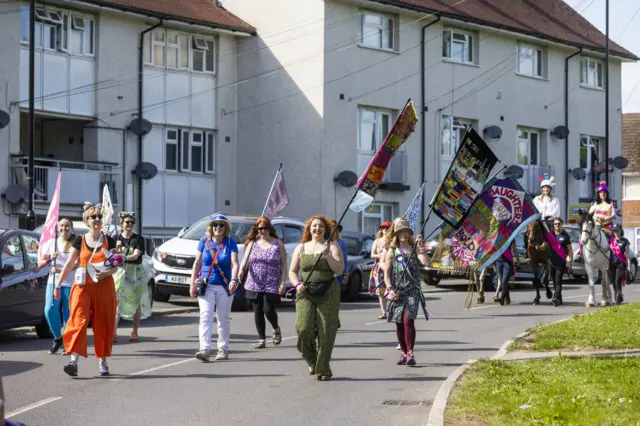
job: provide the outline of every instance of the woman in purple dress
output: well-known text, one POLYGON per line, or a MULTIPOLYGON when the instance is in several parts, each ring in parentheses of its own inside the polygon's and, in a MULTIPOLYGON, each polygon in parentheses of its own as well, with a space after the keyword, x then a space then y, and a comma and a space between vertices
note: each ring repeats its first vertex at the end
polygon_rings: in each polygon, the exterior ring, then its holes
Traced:
POLYGON ((268 217, 262 215, 253 225, 249 232, 245 247, 245 254, 240 269, 240 279, 246 277, 245 287, 245 297, 251 301, 254 313, 256 327, 259 337, 259 342, 253 347, 264 350, 266 338, 266 327, 265 316, 273 328, 272 342, 276 346, 280 344, 282 339, 276 308, 286 288, 285 284, 287 269, 287 256, 283 242, 278 238, 277 234, 268 217))

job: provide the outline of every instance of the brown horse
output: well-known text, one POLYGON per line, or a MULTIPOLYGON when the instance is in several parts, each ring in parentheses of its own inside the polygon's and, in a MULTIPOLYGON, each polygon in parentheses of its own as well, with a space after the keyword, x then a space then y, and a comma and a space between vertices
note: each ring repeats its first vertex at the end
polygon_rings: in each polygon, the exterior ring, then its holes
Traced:
POLYGON ((536 291, 536 296, 533 302, 534 306, 540 304, 540 288, 542 288, 540 277, 541 277, 546 289, 546 295, 548 299, 552 299, 553 295, 549 287, 549 261, 550 247, 544 236, 542 221, 539 219, 527 225, 527 235, 528 239, 527 250, 529 261, 534 277, 533 283, 536 291))

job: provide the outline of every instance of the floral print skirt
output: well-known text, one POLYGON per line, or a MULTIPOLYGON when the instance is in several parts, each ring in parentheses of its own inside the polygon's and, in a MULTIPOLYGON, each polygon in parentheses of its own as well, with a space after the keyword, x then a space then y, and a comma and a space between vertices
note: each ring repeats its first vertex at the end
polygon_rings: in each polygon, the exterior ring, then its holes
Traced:
POLYGON ((151 317, 151 298, 148 289, 148 283, 154 274, 143 264, 139 264, 125 263, 113 276, 114 278, 118 303, 118 312, 121 318, 127 320, 131 321, 139 306, 141 310, 141 319, 145 319, 151 317))

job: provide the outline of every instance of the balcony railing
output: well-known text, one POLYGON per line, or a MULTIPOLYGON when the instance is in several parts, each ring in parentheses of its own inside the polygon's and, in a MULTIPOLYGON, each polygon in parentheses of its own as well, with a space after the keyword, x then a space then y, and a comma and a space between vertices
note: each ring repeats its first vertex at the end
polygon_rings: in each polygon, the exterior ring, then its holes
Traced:
MULTIPOLYGON (((383 178, 382 183, 394 183, 407 184, 407 153, 400 151, 395 153, 390 162, 383 178)), ((365 171, 373 156, 372 154, 358 152, 357 155, 358 176, 361 176, 365 171)))
POLYGON ((550 176, 555 176, 554 168, 549 166, 528 165, 530 166, 521 166, 524 171, 523 177, 519 179, 520 183, 527 192, 532 195, 537 195, 541 193, 540 182, 539 177, 547 174, 550 176))
MULTIPOLYGON (((61 161, 51 158, 34 158, 34 202, 49 203, 55 190, 58 170, 62 170, 60 204, 82 204, 86 201, 97 202, 102 201, 102 193, 104 185, 108 185, 112 203, 116 206, 120 204, 120 174, 112 170, 118 164, 112 163, 68 161, 61 161)), ((28 186, 28 161, 26 157, 13 155, 11 169, 12 183, 28 186)))

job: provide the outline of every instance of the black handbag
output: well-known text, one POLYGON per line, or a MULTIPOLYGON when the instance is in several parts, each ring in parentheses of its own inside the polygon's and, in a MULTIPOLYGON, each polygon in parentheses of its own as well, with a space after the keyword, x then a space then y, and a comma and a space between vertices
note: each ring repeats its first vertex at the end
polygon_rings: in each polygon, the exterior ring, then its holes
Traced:
POLYGON ((315 282, 308 282, 305 286, 306 290, 310 296, 319 297, 324 296, 328 291, 333 283, 335 279, 330 280, 315 282))

